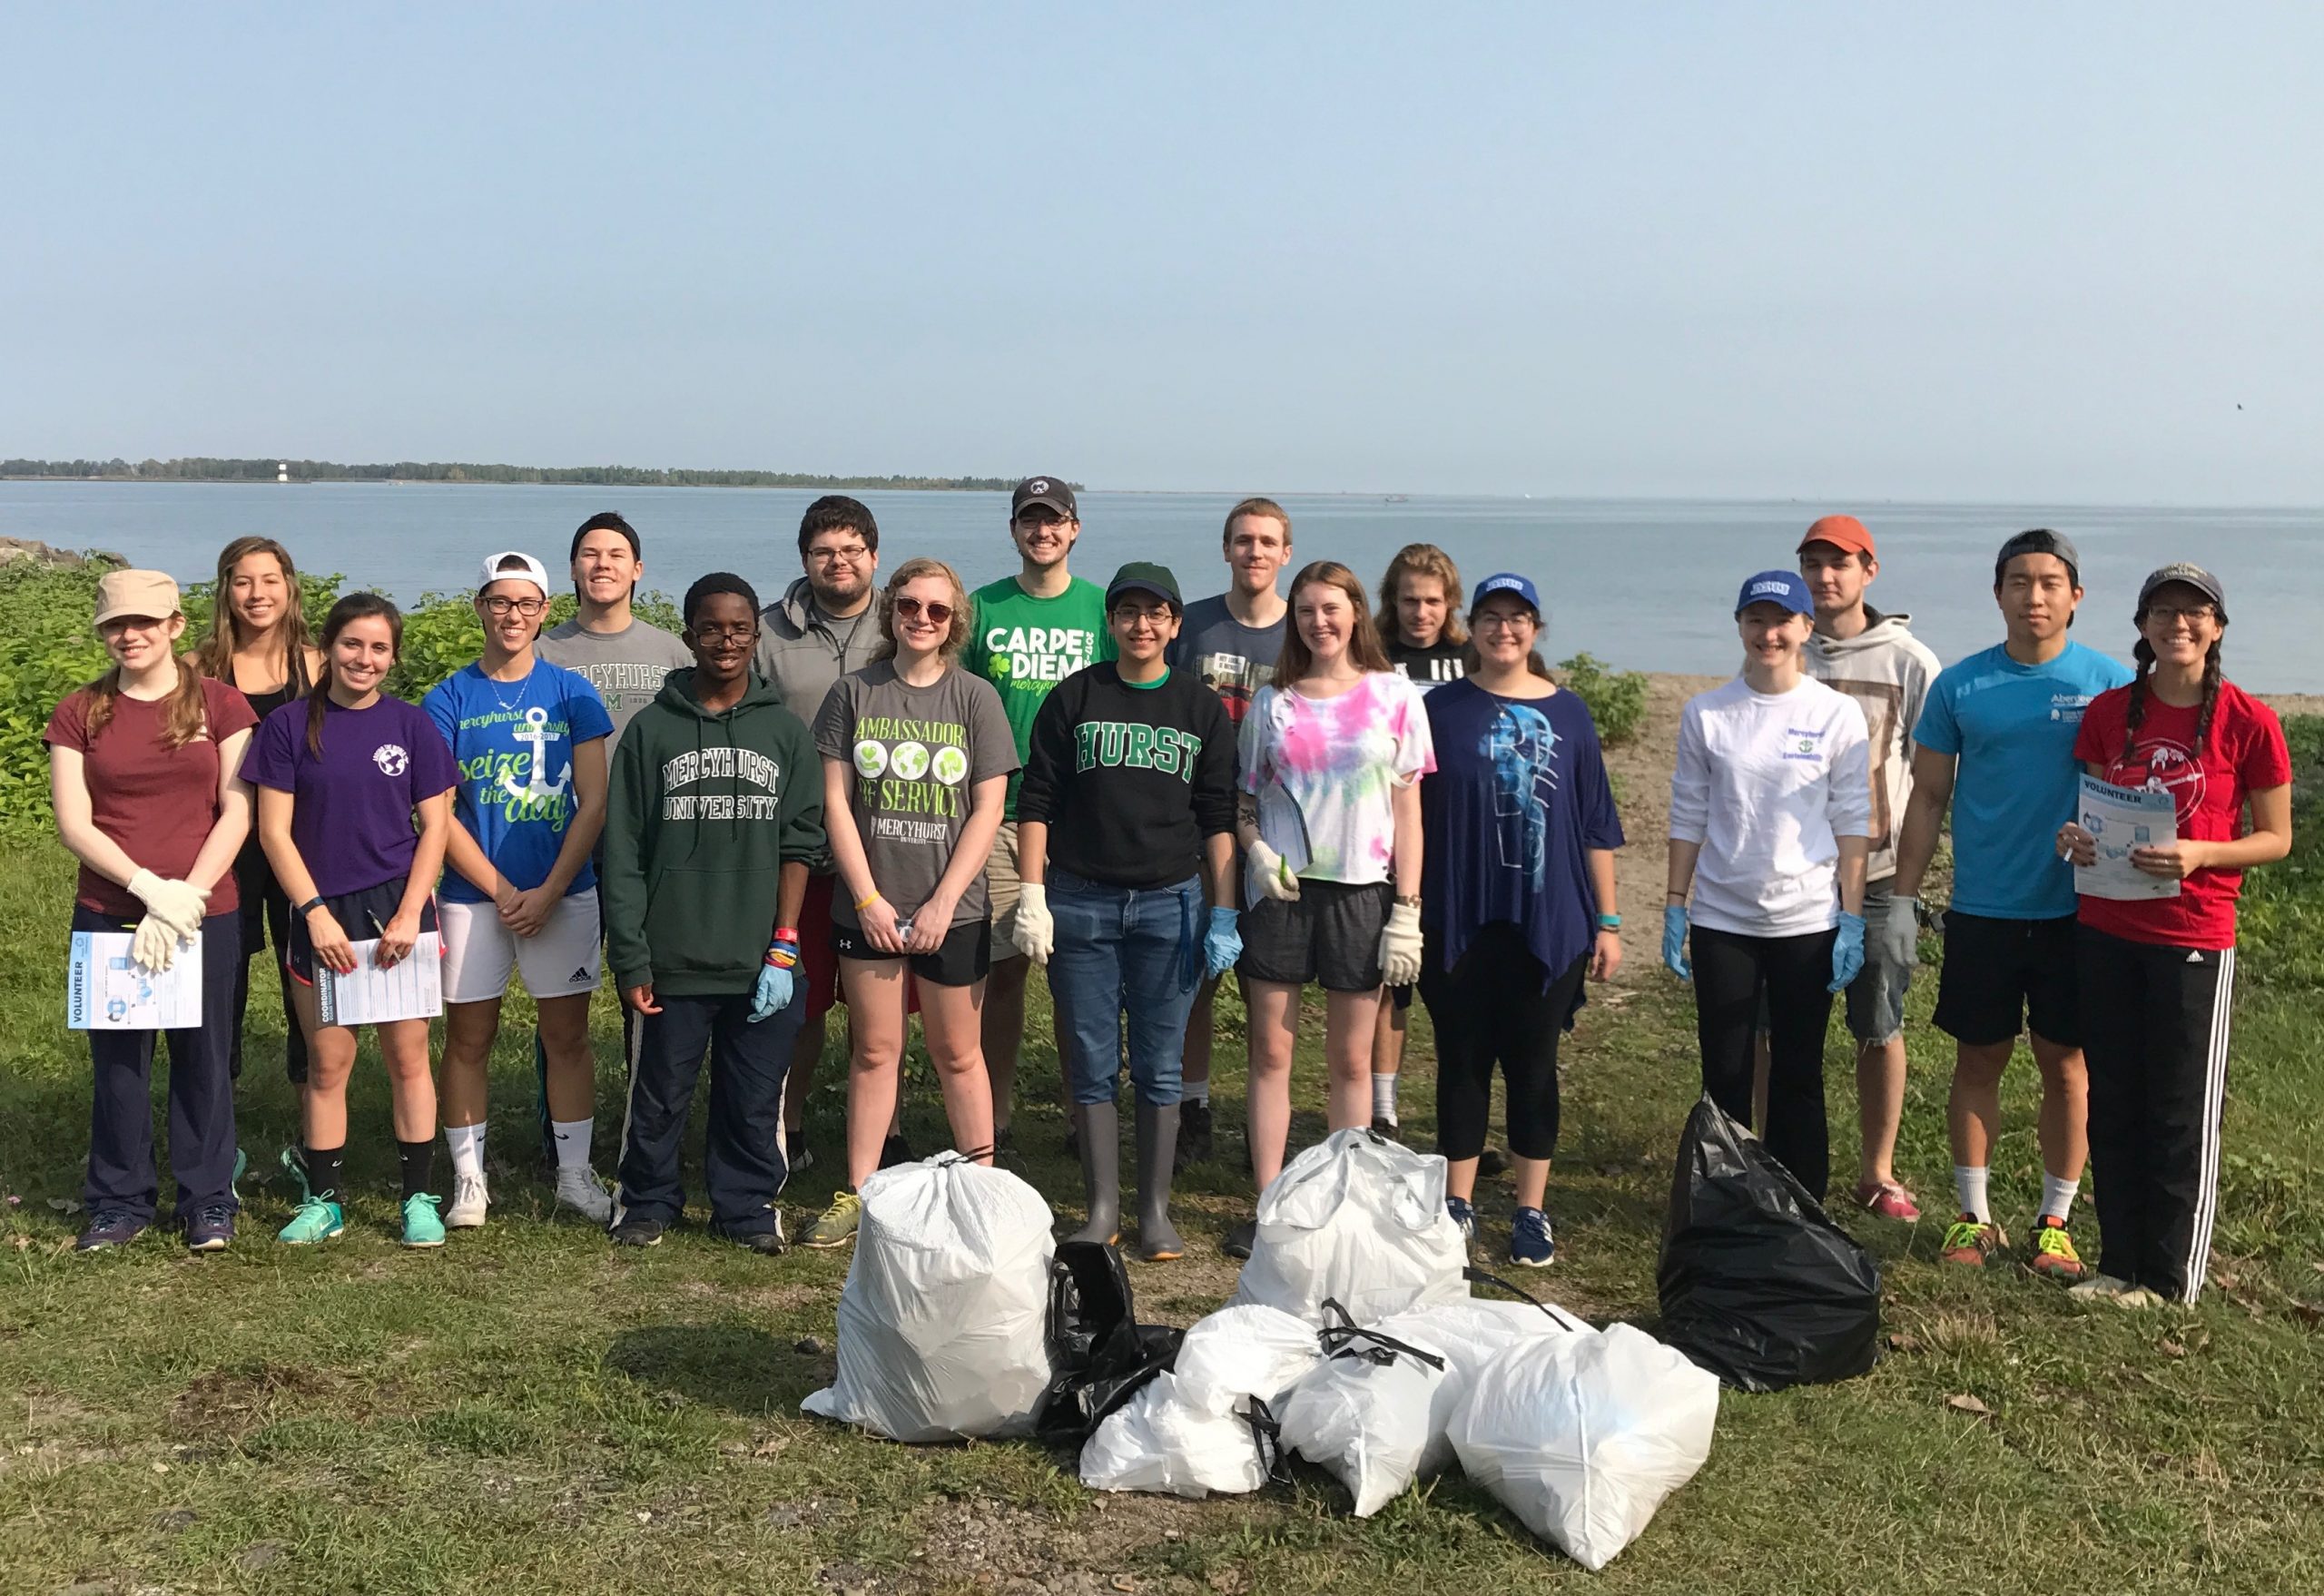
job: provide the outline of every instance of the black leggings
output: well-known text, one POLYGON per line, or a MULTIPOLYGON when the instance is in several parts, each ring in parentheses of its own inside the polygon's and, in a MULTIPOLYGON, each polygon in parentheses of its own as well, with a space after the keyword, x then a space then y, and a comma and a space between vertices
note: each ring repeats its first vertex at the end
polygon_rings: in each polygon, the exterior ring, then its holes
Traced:
POLYGON ((1775 938, 1752 937, 1695 926, 1689 935, 1704 1091, 1732 1118, 1751 1124, 1755 1035, 1762 990, 1767 999, 1770 1061, 1764 1144, 1813 1197, 1822 1200, 1829 1180, 1828 1138, 1823 1085, 1824 1049, 1833 996, 1827 990, 1836 931, 1775 938))
POLYGON ((281 962, 289 943, 291 905, 261 858, 254 869, 250 866, 249 852, 258 846, 253 841, 237 864, 238 888, 241 897, 242 959, 233 989, 233 1024, 231 1059, 231 1076, 237 1080, 241 1073, 244 1027, 251 984, 251 962, 265 953, 271 940, 281 989, 281 1006, 284 1020, 286 1073, 292 1083, 304 1084, 308 1069, 306 1039, 292 1000, 290 979, 281 971, 281 962))
POLYGON ((1507 1080, 1508 1148, 1518 1158, 1548 1160, 1555 1151, 1561 1120, 1557 1059, 1560 1038, 1577 1008, 1589 955, 1583 955, 1543 988, 1544 966, 1529 951, 1522 928, 1505 922, 1480 927, 1452 971, 1424 964, 1418 985, 1434 1030, 1437 1050, 1436 1101, 1440 1152, 1450 1160, 1480 1157, 1487 1138, 1492 1075, 1497 1061, 1507 1080))

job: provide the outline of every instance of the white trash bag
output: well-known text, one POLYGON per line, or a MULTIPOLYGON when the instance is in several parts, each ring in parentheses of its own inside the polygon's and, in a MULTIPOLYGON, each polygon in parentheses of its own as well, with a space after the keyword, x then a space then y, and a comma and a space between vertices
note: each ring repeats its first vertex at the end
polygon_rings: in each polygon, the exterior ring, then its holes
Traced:
POLYGON ((1324 1468, 1351 1491, 1356 1518, 1370 1517, 1413 1483, 1433 1439, 1442 1440, 1444 1421, 1435 1414, 1437 1394, 1448 1381, 1450 1364, 1443 1349, 1432 1345, 1349 1324, 1324 1328, 1320 1338, 1328 1350, 1321 1362, 1285 1395, 1279 1415, 1282 1446, 1324 1468))
POLYGON ((1277 1457, 1275 1414, 1280 1395, 1315 1367, 1322 1355, 1315 1329, 1292 1315, 1261 1305, 1220 1308, 1187 1331, 1171 1371, 1159 1374, 1098 1427, 1083 1448, 1078 1472, 1086 1487, 1114 1492, 1155 1492, 1191 1498, 1254 1492, 1267 1483, 1277 1457))
POLYGON ((1256 1240, 1229 1305, 1265 1304, 1323 1325, 1324 1299, 1336 1299, 1363 1325, 1423 1304, 1467 1298, 1465 1239, 1445 1208, 1446 1163, 1441 1157, 1419 1154, 1360 1128, 1334 1133, 1294 1159, 1261 1196, 1257 1207, 1256 1240))
POLYGON ((1428 1415, 1428 1440, 1417 1464, 1420 1478, 1434 1478, 1457 1462, 1449 1429, 1477 1374, 1502 1350, 1520 1342, 1591 1333, 1584 1322, 1555 1305, 1479 1298, 1427 1305, 1384 1319, 1369 1328, 1442 1354, 1447 1361, 1443 1377, 1433 1384, 1428 1415))
POLYGON ((1642 1531, 1664 1498, 1693 1476, 1709 1456, 1719 1399, 1718 1379, 1647 1334, 1619 1322, 1604 1331, 1521 1341, 1502 1350, 1478 1373, 1452 1425, 1451 1437, 1466 1476, 1501 1501, 1531 1530, 1593 1571, 1601 1569, 1642 1531))
POLYGON ((1046 1337, 1052 1214, 1038 1192, 1015 1174, 948 1154, 879 1172, 864 1182, 855 1251, 838 1306, 836 1380, 803 1401, 803 1410, 899 1441, 918 1443, 1029 1433, 1034 1407, 1051 1376, 1046 1337))

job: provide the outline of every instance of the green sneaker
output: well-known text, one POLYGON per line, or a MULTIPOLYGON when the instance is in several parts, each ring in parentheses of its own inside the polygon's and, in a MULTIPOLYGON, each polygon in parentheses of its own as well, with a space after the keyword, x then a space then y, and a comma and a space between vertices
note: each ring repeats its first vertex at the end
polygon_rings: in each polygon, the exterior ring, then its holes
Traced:
POLYGON ((443 1246, 447 1232, 438 1212, 440 1199, 433 1195, 422 1193, 413 1195, 404 1199, 402 1208, 404 1224, 401 1245, 408 1248, 431 1248, 443 1246))
POLYGON ((301 1203, 291 1220, 278 1233, 278 1241, 292 1245, 307 1245, 335 1237, 341 1234, 344 1227, 343 1211, 340 1204, 310 1197, 301 1203))
POLYGON ((861 1198, 854 1191, 842 1190, 835 1193, 831 1205, 801 1240, 801 1245, 808 1248, 829 1249, 845 1246, 854 1238, 861 1215, 861 1198))
POLYGON ((285 1177, 297 1187, 301 1203, 311 1199, 312 1194, 301 1148, 295 1144, 281 1148, 279 1158, 279 1163, 285 1177))
POLYGON ((238 1207, 240 1203, 239 1184, 248 1168, 248 1159, 245 1151, 238 1146, 236 1149, 233 1169, 230 1180, 230 1192, 238 1207))

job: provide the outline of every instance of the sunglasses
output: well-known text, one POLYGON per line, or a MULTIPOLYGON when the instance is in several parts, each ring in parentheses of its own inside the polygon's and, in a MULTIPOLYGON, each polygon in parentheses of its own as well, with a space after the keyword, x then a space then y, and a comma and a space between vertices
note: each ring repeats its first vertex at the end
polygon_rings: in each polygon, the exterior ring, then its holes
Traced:
POLYGON ((907 620, 918 617, 924 614, 931 624, 940 626, 949 624, 954 614, 953 606, 944 603, 932 601, 925 603, 915 597, 901 595, 893 600, 894 614, 907 620))

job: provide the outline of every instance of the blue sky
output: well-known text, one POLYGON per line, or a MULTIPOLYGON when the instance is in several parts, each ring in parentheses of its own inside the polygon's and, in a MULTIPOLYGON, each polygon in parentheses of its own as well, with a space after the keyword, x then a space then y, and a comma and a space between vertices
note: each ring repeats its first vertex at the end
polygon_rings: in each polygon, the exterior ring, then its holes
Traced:
POLYGON ((15 8, 0 136, 10 155, 0 279, 0 454, 289 455, 994 473, 1054 469, 1113 488, 2324 504, 2322 98, 2324 9, 2290 5, 1083 5, 15 8))

